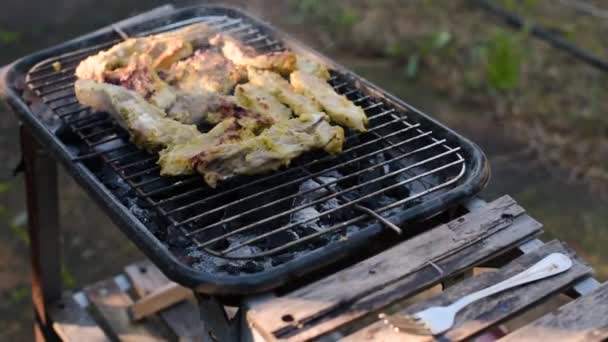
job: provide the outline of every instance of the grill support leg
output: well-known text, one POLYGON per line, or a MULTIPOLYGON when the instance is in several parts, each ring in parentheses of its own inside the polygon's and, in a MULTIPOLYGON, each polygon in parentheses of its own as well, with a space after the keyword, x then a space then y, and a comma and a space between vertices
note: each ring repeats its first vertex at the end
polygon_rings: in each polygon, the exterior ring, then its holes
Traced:
POLYGON ((28 230, 30 245, 32 277, 32 298, 35 310, 36 324, 36 341, 53 339, 54 334, 47 310, 47 304, 60 299, 62 290, 60 243, 60 231, 58 213, 57 171, 56 163, 42 148, 28 129, 21 126, 21 148, 25 169, 25 177, 27 200, 28 230))
POLYGON ((200 313, 201 321, 204 322, 204 330, 205 332, 203 341, 207 342, 240 341, 239 332, 240 324, 239 320, 240 316, 238 312, 234 319, 229 319, 224 307, 216 298, 195 292, 197 299, 200 313))

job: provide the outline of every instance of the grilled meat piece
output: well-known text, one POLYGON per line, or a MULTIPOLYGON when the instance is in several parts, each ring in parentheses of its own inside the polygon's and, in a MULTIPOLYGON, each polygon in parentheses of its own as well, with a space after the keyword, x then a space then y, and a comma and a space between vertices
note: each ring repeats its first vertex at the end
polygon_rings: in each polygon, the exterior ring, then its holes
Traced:
POLYGON ((315 61, 310 58, 299 55, 297 55, 296 69, 300 71, 308 73, 316 76, 324 80, 330 80, 331 76, 327 67, 322 64, 315 61))
POLYGON ((142 97, 136 93, 119 86, 87 80, 78 80, 75 84, 75 92, 79 102, 96 110, 110 113, 130 134, 132 142, 139 146, 148 150, 158 150, 166 147, 191 141, 201 134, 194 125, 187 125, 166 117, 165 113, 157 107, 149 103, 142 97))
POLYGON ((127 65, 133 55, 139 55, 143 54, 151 57, 153 68, 157 70, 166 70, 174 63, 179 60, 189 56, 193 53, 193 46, 207 44, 209 38, 213 33, 207 25, 203 24, 194 24, 178 30, 146 37, 138 38, 131 38, 115 45, 109 49, 87 58, 80 63, 76 70, 76 76, 80 79, 87 79, 99 81, 103 81, 105 72, 113 70, 127 65))
POLYGON ((154 67, 150 56, 146 55, 133 55, 130 59, 126 66, 112 70, 105 71, 103 74, 103 82, 122 86, 137 93, 149 102, 161 108, 167 108, 175 102, 177 96, 175 90, 159 77, 154 67))
POLYGON ((321 107, 315 100, 311 98, 296 92, 294 88, 290 85, 288 81, 275 72, 265 70, 261 70, 250 67, 248 70, 248 76, 250 83, 255 85, 264 89, 276 97, 281 102, 290 107, 296 115, 300 115, 308 113, 315 113, 321 111, 321 107))
POLYGON ((193 124, 206 123, 215 124, 227 118, 235 117, 241 125, 254 129, 271 125, 273 121, 255 112, 239 106, 234 97, 228 96, 194 87, 185 87, 179 90, 162 80, 152 66, 150 58, 145 55, 133 56, 127 67, 105 72, 104 82, 122 86, 137 93, 149 102, 165 111, 169 117, 187 124, 193 124))
POLYGON ((368 120, 366 115, 362 108, 358 107, 344 96, 337 94, 333 88, 323 79, 308 73, 300 71, 296 71, 290 75, 290 80, 293 87, 299 92, 313 98, 320 103, 323 108, 331 118, 335 122, 339 124, 356 130, 362 132, 366 131, 368 120))
POLYGON ((230 36, 220 34, 210 39, 211 45, 220 46, 225 57, 232 61, 235 65, 243 67, 254 67, 260 69, 266 69, 275 71, 283 75, 287 75, 295 70, 296 66, 296 56, 293 52, 289 51, 274 52, 266 54, 258 54, 253 47, 245 45, 230 36))
POLYGON ((292 116, 291 110, 284 105, 275 97, 265 89, 248 82, 247 84, 238 85, 235 90, 235 94, 238 104, 254 112, 259 113, 265 117, 275 122, 287 120, 292 116))
POLYGON ((235 118, 229 118, 219 123, 207 133, 201 135, 186 143, 171 146, 160 152, 160 157, 158 163, 161 167, 161 175, 166 175, 175 176, 195 173, 193 166, 193 158, 212 147, 224 144, 235 143, 255 136, 253 131, 240 125, 235 118))
POLYGON ((198 173, 202 174, 207 184, 212 187, 216 186, 218 181, 225 180, 236 175, 254 175, 276 170, 282 166, 288 166, 291 161, 307 151, 315 149, 323 149, 329 153, 336 154, 341 152, 344 139, 344 130, 338 126, 331 126, 328 121, 328 117, 323 113, 303 114, 297 118, 279 122, 258 136, 235 143, 221 144, 207 148, 192 159, 192 164, 198 173))
POLYGON ((239 81, 243 80, 246 76, 243 72, 242 68, 238 68, 234 63, 229 60, 220 53, 210 50, 205 51, 197 51, 194 55, 171 66, 168 72, 167 82, 179 89, 189 93, 204 91, 224 94, 228 94, 239 81))

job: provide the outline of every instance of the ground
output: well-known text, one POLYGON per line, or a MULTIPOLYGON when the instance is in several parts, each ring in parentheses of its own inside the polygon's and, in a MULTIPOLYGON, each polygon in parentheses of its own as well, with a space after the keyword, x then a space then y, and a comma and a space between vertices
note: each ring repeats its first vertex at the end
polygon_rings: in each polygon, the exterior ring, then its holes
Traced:
MULTIPOLYGON (((504 194, 512 195, 537 219, 544 223, 548 238, 564 239, 593 265, 602 279, 608 278, 608 229, 607 200, 600 190, 608 181, 604 179, 608 153, 606 140, 608 103, 600 97, 608 86, 606 75, 522 33, 516 33, 499 25, 496 19, 465 1, 422 0, 406 2, 394 0, 358 1, 307 0, 301 1, 235 1, 229 3, 244 5, 378 84, 472 139, 484 149, 492 165, 492 180, 484 195, 488 200, 504 194)), ((12 170, 19 160, 17 121, 8 110, 0 109, 0 189, 0 331, 6 340, 31 341, 31 314, 27 247, 22 176, 12 177, 12 170)), ((102 2, 90 0, 27 1, 5 0, 0 15, 0 66, 18 57, 84 33, 153 6, 161 1, 111 0, 102 2)), ((60 169, 61 196, 60 200, 64 247, 64 283, 74 288, 117 272, 127 263, 142 258, 140 253, 66 174, 60 169)), ((543 23, 568 31, 568 37, 601 55, 608 55, 596 42, 602 31, 590 31, 586 21, 570 20, 567 28, 561 18, 568 13, 551 11, 552 17, 541 17, 543 23)), ((536 17, 549 0, 529 1, 523 10, 536 17)), ((520 1, 506 1, 508 6, 516 6, 520 1)))

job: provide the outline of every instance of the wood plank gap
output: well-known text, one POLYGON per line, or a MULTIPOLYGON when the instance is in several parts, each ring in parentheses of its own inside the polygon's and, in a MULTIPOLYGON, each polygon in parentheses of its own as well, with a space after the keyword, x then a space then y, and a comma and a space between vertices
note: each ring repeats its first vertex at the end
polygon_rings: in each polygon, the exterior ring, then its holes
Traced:
POLYGON ((499 340, 501 342, 528 341, 575 342, 591 342, 608 340, 608 281, 592 292, 569 303, 521 328, 499 340))
POLYGON ((148 320, 141 322, 135 323, 130 320, 127 309, 134 302, 129 295, 121 290, 114 279, 107 279, 84 288, 84 292, 89 301, 92 313, 97 317, 101 327, 104 328, 105 332, 115 340, 127 342, 150 342, 167 341, 170 337, 162 326, 162 322, 160 325, 148 320))
POLYGON ((49 311, 53 321, 53 328, 59 337, 65 342, 78 342, 82 341, 101 342, 106 342, 111 340, 109 338, 89 314, 73 297, 70 293, 65 293, 61 300, 50 305, 49 311))
MULTIPOLYGON (((200 313, 197 305, 193 297, 188 300, 182 301, 165 309, 161 310, 158 314, 178 338, 180 342, 208 341, 210 337, 205 335, 204 324, 200 318, 200 313)), ((125 273, 130 280, 137 295, 143 297, 166 285, 172 283, 158 268, 148 261, 138 262, 125 267, 125 273)))

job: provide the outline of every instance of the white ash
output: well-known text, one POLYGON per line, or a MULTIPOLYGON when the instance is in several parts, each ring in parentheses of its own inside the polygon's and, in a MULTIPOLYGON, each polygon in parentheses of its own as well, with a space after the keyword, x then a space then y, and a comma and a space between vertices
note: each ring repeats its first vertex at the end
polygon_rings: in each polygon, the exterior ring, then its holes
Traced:
POLYGON ((95 146, 94 149, 97 152, 102 152, 111 151, 111 150, 122 146, 126 144, 125 143, 122 139, 117 139, 115 134, 111 135, 103 138, 106 139, 116 138, 116 139, 111 140, 107 142, 95 146))
POLYGON ((128 197, 126 198, 127 206, 128 210, 132 213, 137 217, 141 219, 141 218, 146 217, 147 213, 147 210, 142 208, 137 204, 137 200, 134 198, 128 197))
POLYGON ((320 205, 323 211, 334 209, 340 206, 341 204, 338 199, 334 197, 324 202, 320 205))
MULTIPOLYGON (((320 176, 316 177, 316 180, 312 179, 307 180, 300 185, 299 192, 304 194, 296 198, 293 205, 296 207, 302 206, 313 202, 323 197, 330 195, 331 193, 327 188, 335 192, 340 191, 337 188, 337 181, 342 175, 336 171, 332 171, 320 176), (328 183, 326 188, 321 186, 328 183)), ((306 207, 291 214, 290 219, 291 223, 303 222, 300 227, 306 229, 310 229, 321 232, 327 227, 320 223, 319 217, 322 212, 336 207, 340 204, 336 198, 332 198, 319 204, 306 207)))
POLYGON ((306 228, 312 229, 316 231, 321 231, 322 227, 319 224, 319 220, 318 216, 321 214, 313 207, 307 207, 303 209, 293 213, 292 212, 291 219, 292 222, 300 222, 310 220, 304 223, 300 224, 301 227, 306 228))
MULTIPOLYGON (((245 245, 227 254, 227 257, 249 257, 253 256, 262 252, 262 250, 258 247, 249 245, 245 245)), ((228 249, 235 247, 248 240, 255 238, 252 236, 238 235, 234 235, 227 238, 229 245, 228 249)))

